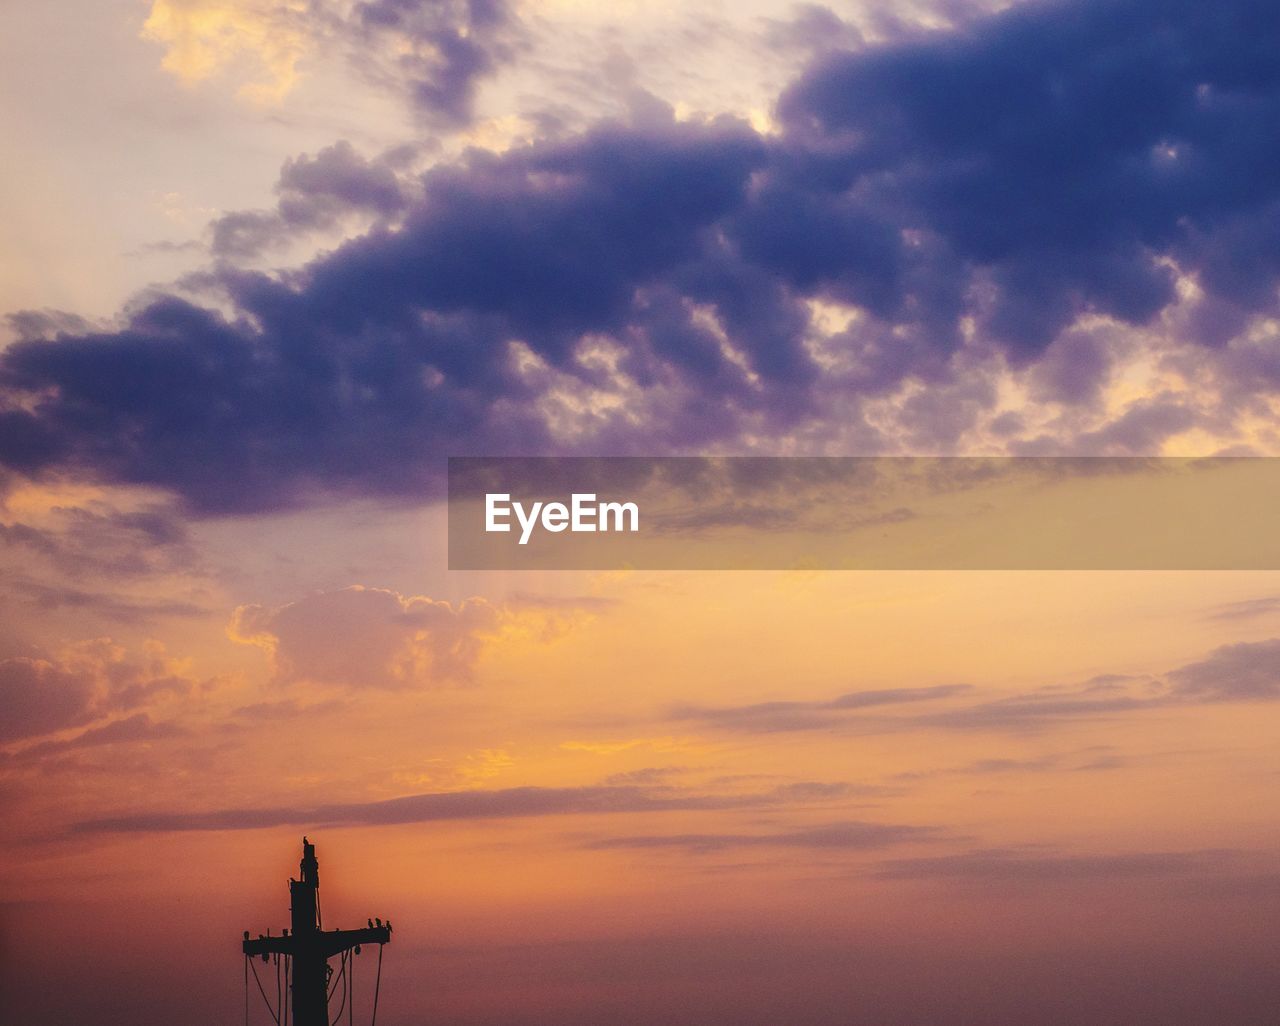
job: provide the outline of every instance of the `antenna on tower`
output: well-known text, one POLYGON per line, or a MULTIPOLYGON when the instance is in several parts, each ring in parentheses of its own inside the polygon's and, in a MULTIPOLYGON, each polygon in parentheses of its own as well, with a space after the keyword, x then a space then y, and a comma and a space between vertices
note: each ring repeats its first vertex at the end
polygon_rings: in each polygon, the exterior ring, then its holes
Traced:
POLYGON ((343 985, 342 1000, 345 1005, 353 1000, 354 958, 365 944, 379 944, 378 975, 374 993, 373 1015, 376 1022, 377 998, 380 987, 382 946, 391 940, 391 923, 377 919, 377 925, 353 930, 323 930, 320 912, 318 863, 314 845, 304 836, 299 880, 290 879, 291 925, 281 936, 261 935, 252 940, 246 930, 242 946, 246 961, 246 1018, 248 1006, 248 969, 252 969, 260 991, 277 1026, 288 1026, 291 1010, 294 1026, 330 1026, 329 1001, 339 982, 343 985), (251 961, 256 956, 269 963, 273 955, 277 960, 277 1003, 274 1009, 251 961), (341 958, 340 978, 330 987, 332 972, 328 959, 341 958), (280 988, 282 968, 284 991, 280 988))

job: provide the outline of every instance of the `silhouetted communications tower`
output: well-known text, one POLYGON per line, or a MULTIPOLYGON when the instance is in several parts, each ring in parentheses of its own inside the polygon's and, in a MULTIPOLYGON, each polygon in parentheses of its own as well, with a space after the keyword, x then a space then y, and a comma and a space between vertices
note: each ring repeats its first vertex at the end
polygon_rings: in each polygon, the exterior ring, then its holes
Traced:
POLYGON ((372 925, 363 929, 323 931, 320 913, 318 865, 314 846, 304 837, 300 869, 301 879, 289 881, 291 905, 291 928, 281 936, 261 936, 250 940, 248 930, 244 933, 243 950, 246 956, 260 956, 266 962, 273 953, 292 961, 291 1002, 293 1023, 297 1026, 330 1026, 328 1010, 329 959, 340 956, 353 949, 358 953, 360 944, 388 944, 391 933, 391 923, 372 925))

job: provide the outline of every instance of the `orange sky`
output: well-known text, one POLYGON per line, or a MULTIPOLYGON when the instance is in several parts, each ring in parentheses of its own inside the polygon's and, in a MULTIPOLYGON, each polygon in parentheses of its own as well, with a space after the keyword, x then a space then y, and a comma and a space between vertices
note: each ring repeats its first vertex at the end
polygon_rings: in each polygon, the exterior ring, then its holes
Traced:
MULTIPOLYGON (((936 455, 1275 456, 1280 450, 1280 321, 1274 141, 1280 20, 1267 3, 788 3, 399 2, 395 0, 73 0, 12 6, 0 48, 0 214, 0 822, 0 1020, 37 1025, 243 1022, 242 931, 281 930, 304 833, 319 846, 326 926, 391 919, 379 1023, 871 1026, 1274 1025, 1280 927, 1280 571, 468 572, 448 570, 444 470, 450 455, 936 455)), ((1218 530, 1227 543, 1271 533, 1270 495, 1218 530)), ((1010 533, 1048 531, 1060 511, 1048 491, 1010 533)), ((375 952, 358 964, 358 1017, 369 1016, 375 952)))
MULTIPOLYGON (((87 931, 104 980, 144 964, 157 979, 189 980, 222 1017, 238 1007, 237 932, 285 924, 285 886, 304 830, 320 845, 327 923, 340 926, 376 912, 394 920, 385 1015, 404 1022, 426 1006, 457 1022, 660 1016, 678 1008, 743 1022, 856 998, 908 980, 918 959, 935 968, 917 999, 954 1009, 968 986, 983 990, 995 1016, 1011 1004, 991 966, 1018 963, 1047 978, 1032 1008, 1065 998, 1049 967, 1107 958, 1134 981, 1170 983, 1168 963, 1195 959, 1207 988, 1233 951, 1247 974, 1274 923, 1275 706, 1245 701, 1140 701, 1224 645, 1261 646, 1275 631, 1274 573, 849 573, 579 574, 535 598, 516 580, 474 580, 491 612, 470 647, 420 630, 377 641, 378 615, 352 611, 396 596, 374 590, 331 592, 349 608, 302 597, 255 646, 236 640, 228 608, 167 629, 164 659, 136 671, 139 681, 170 674, 193 683, 183 696, 162 692, 143 706, 154 737, 77 747, 92 732, 77 727, 13 749, 3 775, 11 828, 2 847, 12 901, 4 916, 14 980, 57 980, 66 931, 87 931), (427 668, 422 677, 317 680, 290 676, 288 645, 309 647, 314 630, 371 662, 415 644, 427 668), (1138 696, 1139 705, 1007 719, 982 713, 1002 701, 1060 695, 1138 696), (451 644, 455 676, 442 680, 428 669, 451 644), (437 796, 404 812, 380 803, 413 795, 437 796), (476 792, 498 797, 499 805, 472 806, 476 792), (838 696, 870 696, 840 709, 838 696)), ((112 989, 113 1016, 166 1014, 191 994, 112 989)), ((66 649, 104 673, 145 658, 137 645, 117 653, 66 649)), ((910 1002, 891 1014, 920 1015, 910 1002)))

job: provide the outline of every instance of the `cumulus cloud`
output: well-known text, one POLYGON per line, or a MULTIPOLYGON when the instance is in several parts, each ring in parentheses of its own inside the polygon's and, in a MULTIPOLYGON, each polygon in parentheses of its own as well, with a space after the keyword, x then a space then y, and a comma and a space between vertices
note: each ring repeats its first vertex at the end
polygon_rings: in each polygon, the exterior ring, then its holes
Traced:
POLYGON ((967 267, 980 267, 989 299, 978 312, 985 326, 1018 356, 1035 355, 1084 310, 1101 312, 1125 322, 1142 323, 1173 300, 1173 273, 1162 255, 1198 272, 1208 290, 1256 309, 1271 309, 1275 263, 1262 247, 1249 272, 1227 268, 1240 233, 1251 235, 1248 216, 1276 200, 1234 180, 1237 169, 1250 166, 1272 142, 1223 133, 1276 102, 1277 76, 1261 56, 1280 30, 1273 8, 1250 0, 1207 8, 1187 0, 1171 3, 1125 2, 1019 6, 966 28, 825 60, 785 94, 780 109, 795 130, 837 140, 842 159, 825 162, 836 176, 886 171, 884 205, 892 199, 916 211, 929 230, 942 233, 948 250, 967 267))
MULTIPOLYGON (((0 660, 0 743, 13 742, 87 724, 148 705, 166 696, 189 694, 196 685, 183 661, 171 659, 159 642, 149 642, 140 654, 131 654, 105 637, 72 645, 51 656, 19 656, 0 660)), ((128 731, 144 726, 136 717, 128 727, 107 723, 81 737, 83 744, 127 739, 128 731)))
POLYGON ((236 610, 227 632, 236 641, 259 646, 269 653, 276 681, 307 681, 384 688, 470 681, 485 646, 503 634, 529 634, 544 639, 557 635, 582 615, 589 615, 594 606, 515 601, 499 607, 482 598, 471 598, 456 604, 423 596, 403 596, 391 590, 358 586, 317 593, 279 607, 243 606, 236 610))
MULTIPOLYGON (((286 276, 215 269, 204 280, 222 291, 215 306, 162 294, 113 331, 75 332, 16 343, 0 357, 0 465, 28 474, 66 470, 171 489, 200 511, 257 510, 306 503, 319 493, 432 494, 445 452, 685 451, 710 445, 746 447, 774 437, 820 447, 838 427, 842 445, 951 449, 998 409, 996 377, 1048 363, 1032 384, 1050 403, 1093 404, 1114 347, 1088 324, 1151 332, 1150 345, 1197 348, 1221 410, 1177 387, 1096 424, 1068 424, 1037 442, 1041 450, 1149 451, 1200 424, 1229 430, 1251 394, 1275 392, 1277 339, 1272 328, 1280 266, 1274 230, 1280 191, 1261 169, 1273 166, 1280 79, 1269 56, 1280 42, 1280 12, 1260 0, 1207 5, 1186 0, 1087 0, 1081 3, 1019 5, 955 28, 822 55, 780 96, 775 135, 726 119, 611 124, 493 155, 476 150, 427 172, 395 231, 381 225, 286 276), (1205 333, 1187 312, 1205 304, 1234 313, 1205 333), (822 328, 823 309, 846 311, 837 329, 822 328)), ((388 0, 359 6, 367 31, 424 32, 445 66, 426 94, 455 93, 453 68, 485 66, 464 52, 501 13, 478 3, 458 7, 457 49, 416 26, 421 6, 388 0)), ((369 168, 334 150, 302 185, 304 220, 335 204, 370 203, 369 168)))

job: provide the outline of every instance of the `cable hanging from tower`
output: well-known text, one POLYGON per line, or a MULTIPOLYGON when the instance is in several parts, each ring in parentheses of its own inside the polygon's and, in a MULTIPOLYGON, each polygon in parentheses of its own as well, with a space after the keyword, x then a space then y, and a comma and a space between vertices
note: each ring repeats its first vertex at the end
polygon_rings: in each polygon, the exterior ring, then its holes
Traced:
MULTIPOLYGON (((256 967, 252 963, 252 957, 245 955, 246 963, 252 971, 253 977, 269 1013, 276 1024, 280 1026, 280 1017, 276 1010, 272 1008, 270 1001, 258 975, 256 967)), ((246 992, 247 990, 247 975, 246 977, 246 992)))

